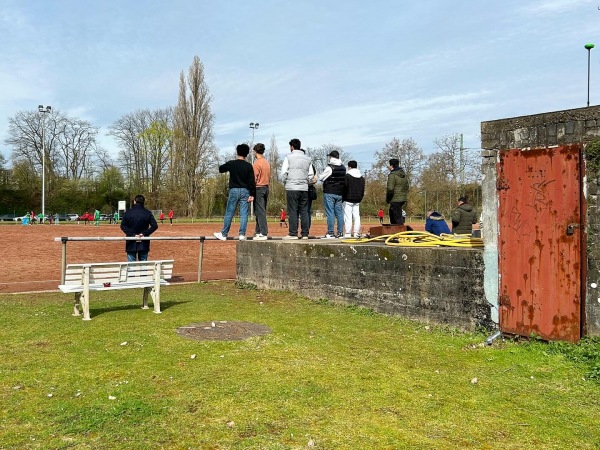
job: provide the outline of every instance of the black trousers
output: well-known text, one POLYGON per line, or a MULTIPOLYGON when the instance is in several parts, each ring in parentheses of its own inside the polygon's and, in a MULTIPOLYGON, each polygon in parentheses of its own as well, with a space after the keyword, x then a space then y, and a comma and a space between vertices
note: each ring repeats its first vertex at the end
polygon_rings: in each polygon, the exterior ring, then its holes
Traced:
POLYGON ((404 206, 406 202, 391 202, 389 211, 390 221, 391 224, 396 224, 403 225, 405 222, 402 212, 404 206))

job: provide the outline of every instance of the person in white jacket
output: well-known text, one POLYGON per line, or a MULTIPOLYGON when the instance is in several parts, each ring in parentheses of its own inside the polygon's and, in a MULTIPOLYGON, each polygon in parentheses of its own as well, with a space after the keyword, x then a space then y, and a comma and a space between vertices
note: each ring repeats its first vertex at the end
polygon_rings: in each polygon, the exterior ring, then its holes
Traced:
POLYGON ((353 237, 357 238, 360 237, 360 228, 361 226, 359 205, 364 196, 365 188, 365 180, 361 173, 357 167, 357 162, 353 160, 348 162, 348 170, 345 176, 343 195, 344 221, 344 238, 353 237), (351 233, 353 223, 353 233, 351 233))

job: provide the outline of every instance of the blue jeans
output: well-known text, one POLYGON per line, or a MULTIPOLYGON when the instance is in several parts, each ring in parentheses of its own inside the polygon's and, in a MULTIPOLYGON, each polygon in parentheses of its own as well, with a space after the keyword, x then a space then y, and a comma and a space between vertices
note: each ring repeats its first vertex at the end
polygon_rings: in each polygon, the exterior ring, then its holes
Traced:
POLYGON ((240 219, 240 224, 239 235, 244 235, 245 237, 248 219, 248 211, 249 207, 248 203, 249 193, 248 189, 244 188, 230 188, 226 209, 224 221, 224 225, 221 231, 224 237, 228 235, 233 217, 236 209, 239 203, 240 219))
POLYGON ((138 251, 134 252, 127 252, 128 262, 131 262, 136 261, 136 255, 138 261, 147 261, 148 257, 148 251, 138 251))
POLYGON ((337 235, 342 235, 344 222, 343 215, 342 196, 337 194, 324 193, 324 205, 327 222, 327 234, 334 235, 334 219, 337 220, 337 235))

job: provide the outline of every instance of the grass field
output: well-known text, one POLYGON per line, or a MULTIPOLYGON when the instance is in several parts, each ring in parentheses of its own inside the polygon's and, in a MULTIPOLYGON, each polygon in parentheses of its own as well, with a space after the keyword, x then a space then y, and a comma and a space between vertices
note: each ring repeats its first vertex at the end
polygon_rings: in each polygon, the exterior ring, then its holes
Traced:
POLYGON ((600 447, 599 342, 589 340, 580 345, 496 341, 492 347, 481 345, 486 336, 421 324, 360 309, 310 301, 290 293, 241 289, 231 282, 171 286, 162 290, 162 315, 139 309, 140 290, 92 292, 90 323, 71 316, 71 296, 55 293, 0 295, 2 315, 0 362, 1 415, 0 442, 1 449, 155 449, 404 449, 592 449, 600 447), (271 327, 272 333, 240 342, 188 341, 176 334, 176 328, 200 321, 252 321, 271 327))

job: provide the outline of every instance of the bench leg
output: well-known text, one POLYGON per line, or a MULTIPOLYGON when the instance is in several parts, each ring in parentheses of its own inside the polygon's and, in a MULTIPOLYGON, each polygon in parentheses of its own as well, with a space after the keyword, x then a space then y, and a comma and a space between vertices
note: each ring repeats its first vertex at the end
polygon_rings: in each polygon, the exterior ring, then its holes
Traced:
POLYGON ((73 316, 80 316, 81 314, 79 308, 81 306, 81 302, 80 298, 81 296, 81 292, 77 292, 79 293, 75 293, 74 305, 73 316))
POLYGON ((160 306, 160 283, 159 285, 154 287, 150 292, 152 298, 154 310, 154 313, 159 314, 161 313, 160 306))
POLYGON ((149 309, 148 304, 148 294, 151 288, 147 287, 143 289, 143 296, 142 309, 149 309))
POLYGON ((89 291, 81 293, 81 299, 83 310, 83 320, 87 321, 91 320, 89 309, 89 291))

